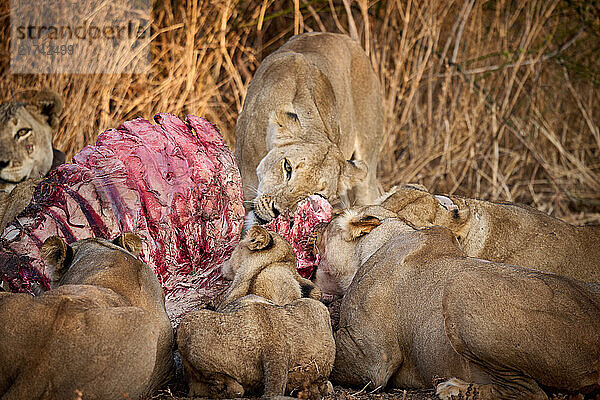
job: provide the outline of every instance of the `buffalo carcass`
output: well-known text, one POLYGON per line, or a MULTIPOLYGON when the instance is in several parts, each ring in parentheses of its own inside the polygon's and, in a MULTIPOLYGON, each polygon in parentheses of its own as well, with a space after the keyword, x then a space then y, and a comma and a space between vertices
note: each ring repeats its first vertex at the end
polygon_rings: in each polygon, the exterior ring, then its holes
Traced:
POLYGON ((240 175, 232 154, 215 127, 203 118, 189 116, 183 121, 171 114, 157 114, 154 118, 156 126, 141 118, 126 122, 116 128, 99 134, 96 145, 86 147, 73 157, 73 163, 60 166, 39 184, 28 207, 0 235, 0 277, 12 291, 35 293, 50 288, 52 276, 48 276, 39 249, 46 238, 56 234, 69 243, 88 237, 99 237, 111 240, 123 232, 134 232, 143 238, 142 259, 154 270, 166 294, 166 307, 172 322, 176 324, 182 314, 215 297, 225 286, 218 266, 228 258, 239 239, 244 216, 240 175))

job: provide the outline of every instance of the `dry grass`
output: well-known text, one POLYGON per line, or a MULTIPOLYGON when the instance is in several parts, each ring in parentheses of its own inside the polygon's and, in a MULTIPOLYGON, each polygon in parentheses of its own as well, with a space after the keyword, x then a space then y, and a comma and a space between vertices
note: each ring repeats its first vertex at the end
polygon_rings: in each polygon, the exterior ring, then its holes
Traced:
POLYGON ((71 155, 93 140, 98 133, 130 118, 167 111, 179 115, 191 113, 207 117, 219 126, 229 144, 233 144, 234 125, 250 80, 260 60, 296 32, 325 30, 346 33, 360 40, 371 58, 383 87, 387 137, 379 168, 384 188, 403 181, 420 182, 436 192, 455 193, 492 200, 508 200, 526 203, 572 222, 600 221, 600 70, 599 3, 580 0, 485 1, 397 0, 378 1, 358 0, 295 0, 289 3, 270 0, 159 0, 153 9, 155 37, 151 43, 152 67, 145 75, 11 75, 8 71, 8 9, 5 1, 0 17, 2 41, 0 95, 7 100, 23 89, 49 87, 61 92, 67 100, 61 128, 55 139, 56 145, 71 155))

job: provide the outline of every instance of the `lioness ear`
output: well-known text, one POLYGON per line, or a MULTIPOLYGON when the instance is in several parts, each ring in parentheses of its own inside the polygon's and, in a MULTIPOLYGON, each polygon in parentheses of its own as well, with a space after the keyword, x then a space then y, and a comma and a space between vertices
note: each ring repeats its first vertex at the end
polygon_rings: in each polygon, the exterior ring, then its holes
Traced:
POLYGON ((419 190, 425 192, 429 193, 429 191, 424 185, 417 183, 410 183, 402 186, 403 188, 419 190))
POLYGON ((58 282, 68 269, 73 259, 73 250, 69 245, 65 243, 63 239, 57 236, 48 237, 43 244, 41 250, 42 257, 51 268, 52 272, 49 274, 53 282, 58 282))
POLYGON ((141 238, 135 234, 127 232, 120 235, 113 240, 112 243, 128 251, 137 257, 141 253, 142 247, 141 238))
POLYGON ((448 197, 443 195, 434 195, 434 197, 438 200, 439 204, 447 210, 450 211, 458 210, 458 206, 448 197))
POLYGON ((270 123, 277 125, 282 128, 286 128, 290 134, 293 132, 297 132, 301 127, 300 121, 298 116, 295 112, 287 111, 282 109, 278 109, 273 111, 269 119, 270 123))
POLYGON ((438 200, 426 190, 423 190, 417 186, 412 185, 404 185, 398 188, 387 196, 379 205, 395 213, 400 217, 406 220, 410 223, 421 227, 426 226, 430 226, 432 222, 439 204, 438 200))
POLYGON ((341 218, 340 222, 343 232, 343 236, 346 241, 352 241, 362 236, 371 232, 371 231, 382 223, 378 217, 371 215, 360 214, 353 212, 346 212, 341 218))
POLYGON ((60 165, 64 164, 66 161, 66 156, 64 152, 53 147, 53 160, 51 168, 51 170, 54 169, 60 165))
POLYGON ((249 242, 248 247, 250 250, 255 251, 262 250, 267 248, 271 245, 273 240, 271 235, 268 230, 257 225, 253 225, 250 229, 248 233, 249 242))
POLYGON ((452 227, 453 231, 457 227, 459 227, 465 224, 470 216, 470 209, 461 202, 457 204, 457 202, 447 197, 448 196, 435 195, 435 198, 438 200, 439 204, 444 210, 436 215, 436 223, 447 227, 452 227))
POLYGON ((364 161, 360 160, 348 160, 343 163, 342 168, 340 179, 342 186, 340 189, 342 189, 354 186, 358 183, 366 178, 368 171, 368 166, 364 161))
POLYGON ((300 127, 300 123, 298 115, 294 112, 278 109, 275 113, 274 120, 275 123, 288 127, 292 126, 297 128, 300 127))
POLYGON ((47 119, 47 123, 53 128, 57 127, 59 123, 60 117, 64 104, 61 96, 55 91, 46 89, 41 91, 33 90, 23 92, 20 96, 20 98, 36 111, 47 119))
POLYGON ((302 129, 298 115, 294 112, 277 109, 270 114, 269 121, 269 126, 267 129, 267 143, 269 148, 277 146, 282 146, 291 143, 301 135, 301 129, 302 129), (276 126, 276 130, 272 128, 276 126))

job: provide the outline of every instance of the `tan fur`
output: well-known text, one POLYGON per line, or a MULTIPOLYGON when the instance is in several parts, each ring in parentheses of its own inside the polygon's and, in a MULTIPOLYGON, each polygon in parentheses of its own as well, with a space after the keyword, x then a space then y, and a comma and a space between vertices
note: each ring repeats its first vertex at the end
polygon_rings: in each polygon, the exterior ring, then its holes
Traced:
MULTIPOLYGON (((459 247, 452 232, 442 227, 416 230, 382 212, 380 207, 371 207, 355 214, 357 220, 379 218, 382 222, 369 233, 354 238, 344 257, 329 261, 329 269, 344 268, 346 263, 358 264, 358 270, 341 303, 339 329, 335 334, 336 358, 331 380, 342 384, 375 387, 428 388, 436 377, 457 378, 470 384, 464 386, 456 379, 437 387, 442 399, 449 399, 452 394, 465 396, 470 385, 479 392, 479 399, 547 399, 539 385, 563 390, 584 391, 600 384, 600 286, 548 273, 467 257, 459 247), (357 260, 357 248, 368 241, 370 251, 357 260)), ((326 259, 329 246, 339 247, 335 237, 349 234, 340 230, 324 242, 324 253, 326 259)))
POLYGON ((497 203, 454 196, 434 196, 421 186, 405 185, 394 189, 380 202, 382 206, 395 212, 398 217, 415 227, 445 226, 453 232, 467 255, 492 261, 524 266, 575 278, 589 282, 600 282, 600 225, 574 226, 527 206, 507 203, 497 203))
POLYGON ((268 299, 276 304, 284 305, 304 296, 318 300, 322 297, 320 290, 309 280, 301 277, 298 273, 296 267, 296 257, 290 244, 278 234, 255 225, 248 232, 246 236, 238 245, 232 254, 231 258, 222 265, 223 276, 227 279, 233 279, 233 283, 226 293, 218 309, 222 309, 235 300, 249 294, 254 294, 268 299))
POLYGON ((324 305, 316 300, 303 298, 282 307, 253 294, 239 299, 232 303, 222 312, 206 310, 195 311, 184 316, 178 328, 177 340, 190 388, 190 396, 214 398, 227 398, 240 397, 249 393, 261 394, 267 398, 293 393, 301 398, 320 398, 328 393, 330 386, 327 380, 333 364, 335 347, 331 330, 329 313, 324 305))
POLYGON ((132 399, 149 395, 172 375, 172 357, 173 331, 165 310, 163 291, 152 270, 132 254, 139 244, 139 238, 132 234, 124 234, 120 241, 125 249, 102 239, 84 239, 68 245, 59 237, 49 237, 41 249, 48 264, 48 272, 52 279, 52 289, 36 297, 25 294, 0 293, 0 365, 0 398, 5 399, 74 399, 78 390, 84 399, 121 399, 125 393, 132 399))
POLYGON ((377 243, 395 233, 385 230, 376 230, 383 218, 395 218, 395 214, 389 210, 376 206, 365 206, 347 210, 332 220, 322 232, 316 236, 316 252, 322 255, 315 276, 315 283, 327 298, 342 296, 348 288, 360 264, 369 258, 377 249, 377 243), (370 213, 377 215, 378 219, 367 218, 362 222, 361 217, 370 213), (363 240, 357 245, 354 239, 365 236, 363 240), (367 234, 375 229, 375 233, 368 235, 367 234))
POLYGON ((21 96, 22 102, 14 101, 0 105, 0 191, 10 191, 18 183, 26 179, 36 179, 45 176, 52 167, 54 155, 52 144, 52 137, 54 130, 58 127, 59 118, 63 105, 60 95, 50 90, 24 92, 21 96))
POLYGON ((341 195, 345 196, 350 189, 358 204, 371 203, 379 193, 376 175, 378 157, 383 137, 383 122, 382 107, 377 78, 366 55, 359 44, 344 35, 328 33, 306 33, 294 37, 276 51, 263 60, 249 86, 246 98, 236 126, 236 157, 241 173, 247 212, 254 211, 246 217, 249 224, 253 223, 255 217, 268 221, 285 211, 293 210, 297 202, 307 196, 317 193, 332 201, 341 195))
POLYGON ((0 233, 4 231, 5 227, 19 215, 30 203, 36 187, 41 181, 41 179, 29 179, 18 184, 8 193, 0 191, 0 233))

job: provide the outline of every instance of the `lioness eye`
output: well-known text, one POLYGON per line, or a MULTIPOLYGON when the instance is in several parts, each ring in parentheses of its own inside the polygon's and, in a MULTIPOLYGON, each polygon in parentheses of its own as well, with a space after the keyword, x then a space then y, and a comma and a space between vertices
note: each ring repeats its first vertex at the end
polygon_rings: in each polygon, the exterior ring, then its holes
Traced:
POLYGON ((16 138, 14 139, 20 139, 25 137, 29 135, 32 130, 31 128, 23 128, 18 130, 14 137, 16 138))
POLYGON ((289 180, 291 179, 292 171, 292 167, 286 157, 284 160, 284 168, 286 175, 286 179, 289 180))

